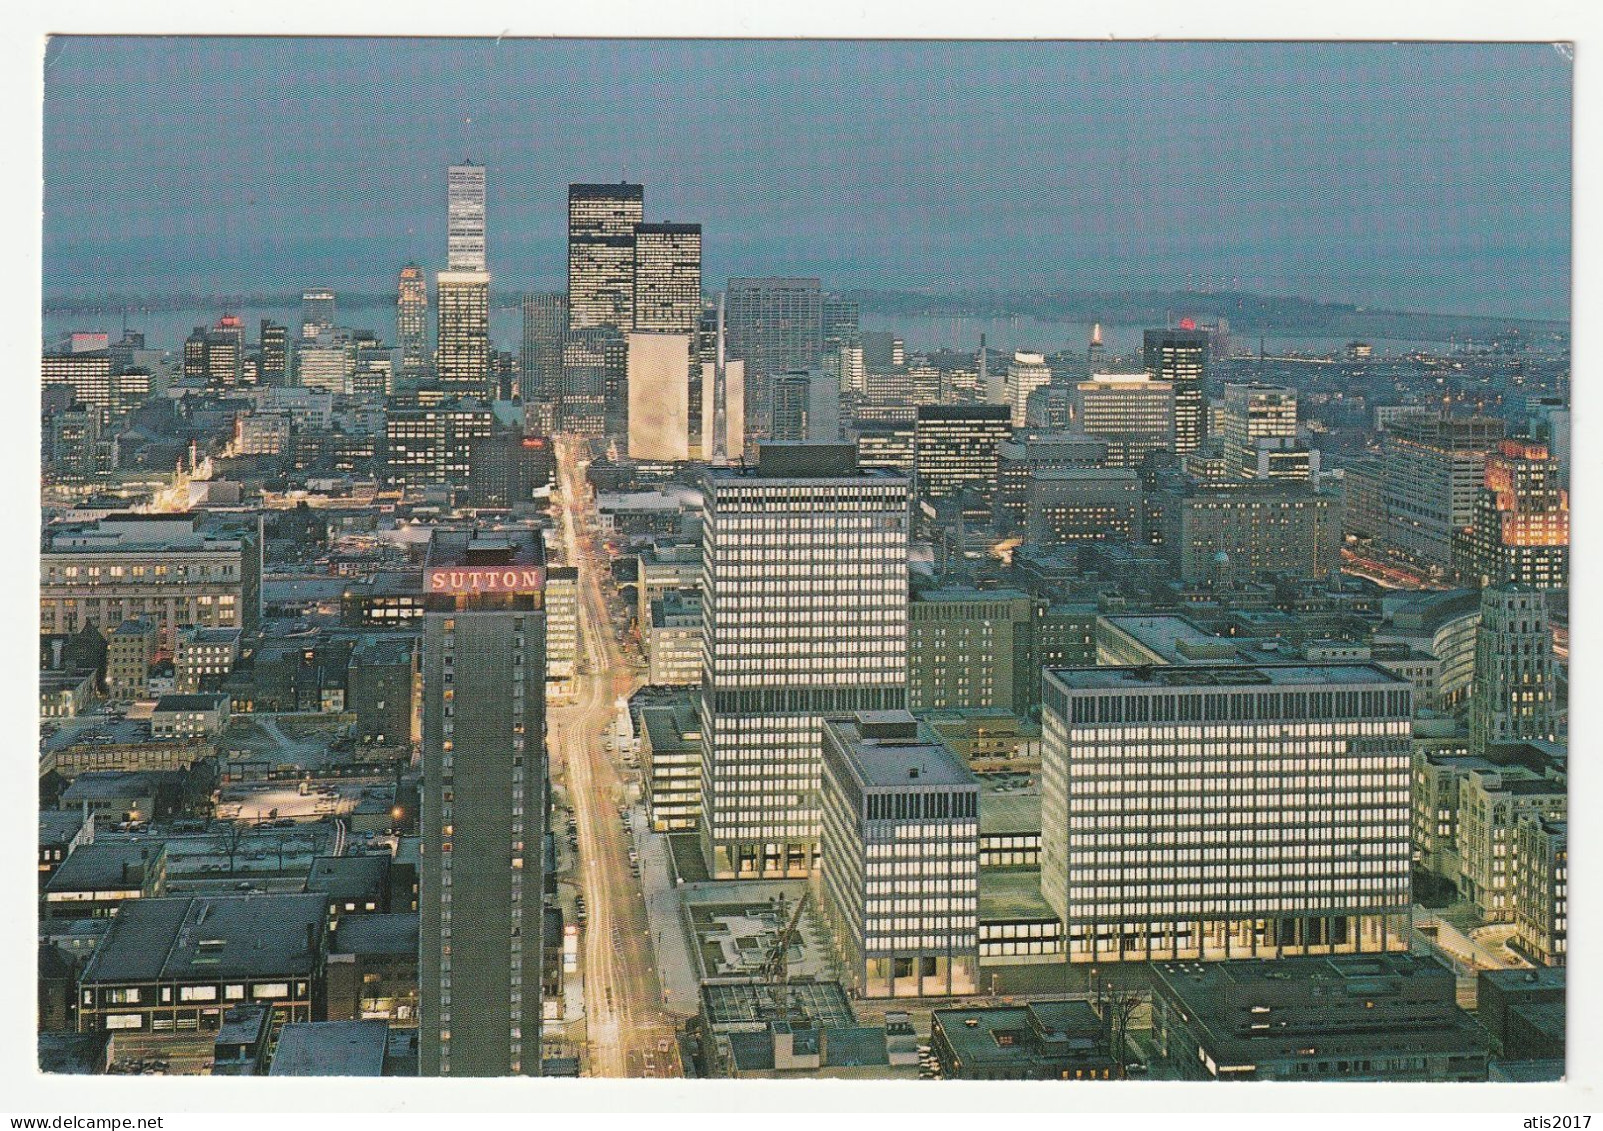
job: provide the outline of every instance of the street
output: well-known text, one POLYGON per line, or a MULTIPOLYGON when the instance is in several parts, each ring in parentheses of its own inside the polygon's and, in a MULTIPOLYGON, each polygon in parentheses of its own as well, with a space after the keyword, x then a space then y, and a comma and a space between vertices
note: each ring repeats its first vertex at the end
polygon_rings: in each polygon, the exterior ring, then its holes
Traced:
POLYGON ((578 829, 578 882, 589 916, 580 941, 585 1017, 586 1073, 597 1077, 679 1075, 676 1057, 659 1049, 665 1040, 672 1049, 673 1022, 665 1013, 640 879, 631 875, 631 836, 619 811, 632 799, 604 735, 620 706, 642 684, 613 636, 600 574, 607 567, 583 544, 576 512, 587 510, 587 495, 580 458, 582 443, 558 441, 559 471, 562 500, 561 528, 566 560, 580 571, 579 635, 582 658, 576 702, 551 712, 548 739, 553 778, 564 779, 578 829))

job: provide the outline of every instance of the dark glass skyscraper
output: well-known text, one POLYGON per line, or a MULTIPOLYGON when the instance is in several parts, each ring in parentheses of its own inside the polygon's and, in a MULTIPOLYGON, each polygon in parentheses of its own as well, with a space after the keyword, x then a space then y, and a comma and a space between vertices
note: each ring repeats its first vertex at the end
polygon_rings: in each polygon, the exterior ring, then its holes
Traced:
POLYGON ((1183 329, 1145 330, 1143 337, 1144 369, 1155 379, 1172 382, 1174 391, 1175 452, 1182 455, 1200 449, 1208 437, 1208 412, 1205 385, 1208 364, 1209 336, 1207 330, 1183 329))
POLYGON ((643 185, 623 183, 617 184, 573 184, 569 186, 568 218, 568 291, 569 329, 574 331, 604 327, 628 331, 634 324, 635 231, 644 219, 643 185))

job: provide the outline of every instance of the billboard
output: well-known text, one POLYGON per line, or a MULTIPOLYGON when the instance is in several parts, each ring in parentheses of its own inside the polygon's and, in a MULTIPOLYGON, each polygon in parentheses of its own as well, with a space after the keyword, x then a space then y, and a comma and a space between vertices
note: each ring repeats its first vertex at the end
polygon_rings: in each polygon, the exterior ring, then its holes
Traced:
POLYGON ((424 590, 430 594, 466 595, 484 593, 542 593, 546 575, 542 567, 500 565, 480 566, 445 566, 430 568, 425 571, 424 590))

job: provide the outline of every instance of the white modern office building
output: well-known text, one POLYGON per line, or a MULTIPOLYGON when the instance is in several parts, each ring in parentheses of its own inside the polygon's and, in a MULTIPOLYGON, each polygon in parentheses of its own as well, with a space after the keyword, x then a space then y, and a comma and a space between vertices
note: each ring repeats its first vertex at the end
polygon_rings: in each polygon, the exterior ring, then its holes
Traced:
POLYGON ((1410 684, 1372 664, 1324 664, 1104 667, 1045 670, 1043 713, 1042 895, 1065 925, 1070 961, 1086 963, 1378 952, 1407 949, 1410 905, 1410 748, 1412 692, 1410 684))
POLYGON ((858 470, 851 445, 761 444, 756 461, 709 471, 704 484, 702 746, 703 848, 715 878, 807 876, 816 865, 819 830, 818 790, 822 718, 843 712, 905 708, 907 680, 908 479, 885 470, 858 470))
POLYGON ((823 725, 821 798, 821 865, 818 884, 836 948, 847 969, 847 985, 863 997, 952 996, 976 992, 978 969, 978 782, 964 761, 906 711, 883 711, 829 719, 823 725))

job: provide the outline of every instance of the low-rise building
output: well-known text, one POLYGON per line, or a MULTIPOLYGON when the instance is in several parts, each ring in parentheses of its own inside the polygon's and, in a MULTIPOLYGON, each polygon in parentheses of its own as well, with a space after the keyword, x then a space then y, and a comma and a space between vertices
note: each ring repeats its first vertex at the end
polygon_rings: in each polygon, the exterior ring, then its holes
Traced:
POLYGON ((352 650, 346 678, 346 708, 355 715, 354 737, 359 745, 387 748, 407 748, 412 740, 417 637, 408 632, 364 635, 352 650))
POLYGON ((1119 1074, 1121 1067, 1111 1053, 1108 1026, 1088 1002, 1066 1001, 1036 1001, 1026 1005, 934 1010, 931 1022, 931 1051, 941 1065, 943 1078, 973 1080, 1108 1080, 1119 1074))
POLYGON ((94 814, 76 811, 42 810, 38 813, 38 870, 41 889, 70 854, 79 847, 94 841, 96 825, 94 814))
POLYGON ((241 631, 237 628, 188 627, 179 630, 173 656, 175 693, 188 695, 198 693, 208 681, 221 679, 232 671, 240 659, 241 645, 241 631))
POLYGON ((701 789, 700 724, 693 702, 688 697, 671 703, 643 707, 640 711, 640 751, 649 817, 655 832, 684 832, 696 829, 701 811, 701 789))
POLYGON ((77 717, 94 697, 95 672, 76 669, 59 671, 45 670, 40 672, 39 716, 41 720, 77 717))
POLYGON ((1562 1072, 1564 1015, 1566 1005, 1567 971, 1562 965, 1530 969, 1482 970, 1476 978, 1477 1018, 1491 1039, 1493 1050, 1502 1061, 1558 1060, 1562 1072), (1555 1051, 1551 1041, 1543 1038, 1540 1031, 1544 1027, 1540 1011, 1557 1011, 1558 1046, 1555 1051))
POLYGON ((54 871, 45 885, 42 900, 41 921, 58 925, 73 920, 107 918, 117 915, 126 902, 161 895, 165 883, 167 860, 163 841, 144 838, 101 842, 79 845, 54 871))
POLYGON ((183 804, 187 774, 174 770, 147 771, 93 771, 79 774, 59 797, 58 806, 60 810, 93 814, 103 825, 127 822, 147 822, 177 812, 183 804))
POLYGON ((158 700, 150 717, 152 733, 157 739, 208 737, 220 733, 228 724, 230 713, 230 696, 225 693, 203 693, 166 695, 158 700))
POLYGON ((327 971, 327 1016, 329 1020, 383 1020, 394 1026, 415 1026, 417 1022, 419 917, 415 911, 342 916, 330 937, 327 971))
POLYGON ((78 1030, 151 1033, 218 1030, 224 1010, 234 1003, 269 1003, 283 1021, 311 1021, 323 1017, 328 900, 319 894, 255 894, 142 899, 125 904, 79 980, 78 1030))
POLYGON ((279 1036, 268 1074, 275 1077, 295 1076, 378 1077, 384 1075, 389 1033, 387 1024, 380 1020, 332 1020, 285 1025, 279 1036))
POLYGON ((652 686, 700 686, 702 665, 701 648, 703 609, 699 596, 692 590, 675 590, 653 599, 650 604, 650 619, 644 633, 648 662, 648 680, 652 686))
POLYGON ((1400 954, 1239 960, 1218 963, 1160 962, 1152 967, 1154 1045, 1166 1064, 1184 1079, 1311 1081, 1485 1081, 1489 1056, 1478 1028, 1457 1005, 1454 972, 1433 959, 1400 954))
POLYGON ((383 853, 339 856, 322 856, 314 859, 306 881, 305 891, 325 894, 328 899, 331 919, 338 925, 347 915, 381 914, 389 912, 391 858, 383 853))

